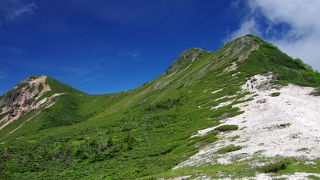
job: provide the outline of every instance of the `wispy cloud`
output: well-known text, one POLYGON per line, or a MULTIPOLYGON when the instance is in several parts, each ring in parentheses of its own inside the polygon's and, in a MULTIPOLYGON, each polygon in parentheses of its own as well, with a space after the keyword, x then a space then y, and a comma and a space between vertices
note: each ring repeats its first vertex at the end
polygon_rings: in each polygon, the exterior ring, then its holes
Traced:
POLYGON ((295 57, 299 57, 317 69, 320 70, 320 53, 319 49, 320 45, 320 13, 317 12, 320 7, 320 1, 316 0, 245 0, 245 7, 248 13, 244 16, 242 21, 239 25, 239 28, 234 31, 228 37, 229 40, 246 34, 251 33, 261 36, 265 39, 275 44, 290 55, 295 57))
POLYGON ((0 72, 0 80, 6 78, 7 76, 7 74, 5 72, 1 71, 0 72))
POLYGON ((226 41, 232 40, 236 38, 244 35, 249 34, 261 35, 261 34, 259 30, 259 26, 255 19, 253 18, 249 18, 243 21, 238 29, 234 31, 227 37, 226 41))
POLYGON ((0 65, 0 80, 1 80, 8 77, 7 72, 6 74, 6 69, 8 68, 4 67, 6 66, 0 65))
POLYGON ((1 0, 0 3, 0 23, 2 23, 6 21, 14 21, 21 17, 25 15, 32 15, 34 14, 36 9, 37 9, 37 5, 32 1, 24 0, 1 0))
POLYGON ((125 56, 131 58, 138 58, 140 55, 141 54, 137 51, 119 51, 118 55, 119 54, 121 56, 125 56))
POLYGON ((128 54, 127 55, 132 58, 136 58, 140 56, 140 53, 138 52, 128 52, 128 54))
MULTIPOLYGON (((17 67, 21 68, 22 67, 27 68, 37 73, 46 73, 42 75, 56 74, 60 74, 66 79, 75 79, 82 78, 91 73, 95 70, 94 69, 90 67, 81 66, 73 65, 65 65, 61 63, 54 62, 54 60, 52 60, 52 62, 37 60, 25 59, 21 60, 15 59, 8 59, 0 58, 1 62, 6 64, 9 67, 17 67)), ((6 71, 1 71, 1 65, 0 67, 0 75, 1 77, 1 72, 5 72, 6 71)))
POLYGON ((15 55, 21 55, 26 53, 28 51, 25 49, 20 47, 12 46, 4 46, 0 45, 0 53, 4 52, 9 53, 15 55))
POLYGON ((84 78, 83 81, 86 82, 90 82, 94 80, 94 78, 84 78))

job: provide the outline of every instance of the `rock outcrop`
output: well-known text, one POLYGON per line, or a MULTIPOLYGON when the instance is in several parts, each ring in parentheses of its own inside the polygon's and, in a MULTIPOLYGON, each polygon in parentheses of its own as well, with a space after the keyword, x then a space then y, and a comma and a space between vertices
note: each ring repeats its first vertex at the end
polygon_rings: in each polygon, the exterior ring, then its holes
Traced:
POLYGON ((197 57, 207 51, 199 48, 190 48, 181 53, 181 55, 175 60, 173 64, 172 63, 166 72, 167 74, 172 72, 185 64, 189 62, 190 63, 191 63, 197 60, 197 57))
POLYGON ((22 81, 17 85, 10 91, 2 96, 0 100, 0 130, 8 125, 15 120, 27 113, 44 105, 48 106, 55 102, 55 96, 47 97, 47 93, 51 90, 50 86, 46 83, 46 76, 42 76, 32 76, 22 81))

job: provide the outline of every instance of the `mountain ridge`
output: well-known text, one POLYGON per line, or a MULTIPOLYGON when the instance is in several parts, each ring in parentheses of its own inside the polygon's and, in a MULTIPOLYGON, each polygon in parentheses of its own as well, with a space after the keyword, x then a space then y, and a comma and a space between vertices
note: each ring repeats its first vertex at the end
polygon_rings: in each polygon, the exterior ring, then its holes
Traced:
MULTIPOLYGON (((194 48, 189 49, 181 53, 168 69, 168 70, 153 80, 135 89, 112 94, 94 95, 87 94, 60 83, 52 78, 44 76, 48 85, 52 89, 42 93, 42 99, 48 98, 43 105, 29 111, 13 121, 0 131, 0 140, 1 176, 5 179, 41 179, 50 177, 50 179, 64 178, 69 179, 83 178, 92 179, 131 179, 140 178, 149 179, 189 175, 196 178, 199 174, 181 167, 173 170, 205 150, 210 149, 204 159, 216 158, 216 147, 221 147, 220 151, 226 157, 231 157, 238 152, 246 151, 248 147, 242 146, 236 139, 242 139, 246 136, 241 134, 244 130, 241 123, 237 124, 237 118, 249 116, 246 107, 267 106, 271 100, 284 97, 289 98, 286 89, 292 90, 292 84, 311 87, 303 91, 305 97, 312 99, 319 97, 309 95, 314 88, 320 86, 320 75, 300 60, 291 58, 276 47, 253 35, 247 35, 227 43, 215 52, 194 48), (269 75, 273 75, 269 81, 260 81, 269 75), (262 100, 270 97, 274 98, 263 103, 262 100), (224 141, 229 143, 230 147, 224 147, 224 141), (207 132, 200 136, 196 135, 201 131, 207 132), (230 143, 225 137, 234 138, 230 143), (235 124, 224 124, 229 121, 235 124), (233 134, 240 137, 229 137, 233 134), (59 96, 51 97, 55 94, 59 96)), ((223 171, 227 165, 237 173, 227 173, 225 177, 250 177, 256 173, 263 172, 261 164, 266 165, 285 160, 283 172, 289 172, 291 168, 301 168, 304 164, 294 157, 266 157, 261 153, 258 159, 265 162, 257 165, 249 162, 253 159, 238 161, 231 161, 231 164, 223 165, 212 162, 203 169, 216 167, 216 172, 199 170, 195 165, 191 167, 195 172, 199 171, 210 178, 224 177, 217 171, 223 171), (252 168, 252 171, 244 171, 245 168, 252 168), (302 164, 293 166, 297 162, 302 164)), ((281 127, 280 130, 296 128, 295 121, 289 121, 294 125, 281 127)), ((27 86, 22 88, 24 93, 32 87, 31 83, 27 86)), ((309 172, 319 172, 310 165, 309 172)), ((309 159, 318 166, 318 159, 309 159)), ((278 122, 275 118, 270 122, 278 122)), ((38 92, 33 92, 31 98, 38 92)), ((272 128, 275 132, 280 129, 272 128)), ((10 103, 12 107, 17 103, 10 103)), ((301 155, 307 152, 300 151, 301 155)))

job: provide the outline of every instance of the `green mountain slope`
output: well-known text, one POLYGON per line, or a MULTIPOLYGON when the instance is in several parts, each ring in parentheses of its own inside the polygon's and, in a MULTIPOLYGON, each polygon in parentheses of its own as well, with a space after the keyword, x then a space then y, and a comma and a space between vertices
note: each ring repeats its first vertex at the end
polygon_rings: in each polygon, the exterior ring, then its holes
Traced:
MULTIPOLYGON (((46 76, 46 82, 50 89, 37 99, 35 94, 28 100, 30 104, 35 104, 45 98, 49 99, 47 103, 32 109, 19 117, 0 131, 0 174, 3 179, 128 179, 142 178, 149 179, 169 176, 172 168, 196 153, 203 147, 218 140, 218 133, 224 129, 217 130, 205 136, 189 138, 199 130, 211 127, 218 126, 226 119, 243 113, 240 108, 232 106, 249 100, 242 100, 249 92, 238 93, 247 79, 255 75, 273 72, 277 78, 274 83, 278 85, 286 85, 290 83, 306 86, 315 87, 320 87, 320 74, 301 62, 301 60, 291 58, 276 47, 252 35, 247 35, 226 44, 215 52, 194 48, 184 51, 164 74, 136 89, 119 93, 102 95, 89 95, 46 76), (211 108, 229 100, 233 100, 232 104, 228 104, 217 109, 211 108)), ((20 108, 9 100, 10 94, 18 92, 17 88, 0 98, 2 109, 0 116, 4 116, 8 106, 20 108)), ((228 168, 241 175, 242 168, 251 168, 246 164, 241 165, 215 166, 216 171, 222 171, 228 168)), ((186 174, 197 174, 190 169, 186 174)), ((205 168, 199 172, 213 171, 205 168)), ((308 169, 309 172, 317 172, 317 170, 308 169)))

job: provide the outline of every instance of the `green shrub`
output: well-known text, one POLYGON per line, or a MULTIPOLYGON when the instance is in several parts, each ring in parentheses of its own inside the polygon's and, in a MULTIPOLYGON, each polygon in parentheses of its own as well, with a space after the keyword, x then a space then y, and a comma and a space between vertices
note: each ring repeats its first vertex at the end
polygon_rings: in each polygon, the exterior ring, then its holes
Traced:
POLYGON ((125 141, 123 142, 127 145, 127 149, 129 150, 133 149, 133 147, 136 142, 136 140, 132 134, 128 133, 126 137, 125 137, 123 141, 125 141))
POLYGON ((239 138, 241 137, 238 135, 237 135, 232 137, 231 136, 230 141, 234 141, 239 138))
POLYGON ((239 129, 240 128, 236 125, 224 125, 220 126, 216 128, 215 127, 215 131, 221 131, 219 132, 230 131, 234 131, 239 129))
POLYGON ((191 140, 191 144, 195 144, 197 148, 198 147, 205 145, 216 141, 218 140, 218 139, 216 135, 218 134, 216 133, 218 132, 214 131, 212 132, 207 135, 200 137, 194 137, 192 141, 191 140))
POLYGON ((18 86, 18 89, 22 89, 24 87, 28 86, 30 84, 27 82, 22 82, 24 83, 20 83, 18 86))
POLYGON ((266 103, 267 100, 265 99, 260 99, 262 100, 258 100, 257 103, 262 104, 262 103, 266 103))
POLYGON ((106 146, 109 148, 113 146, 113 141, 111 136, 109 136, 106 143, 106 146))
POLYGON ((9 112, 4 112, 6 113, 0 114, 0 119, 4 118, 5 116, 9 114, 9 112))
POLYGON ((257 79, 255 78, 251 80, 251 83, 257 81, 257 79))
POLYGON ((177 106, 181 105, 181 96, 180 98, 174 99, 167 99, 163 101, 161 101, 156 104, 149 106, 148 106, 144 109, 147 111, 155 111, 159 109, 166 110, 170 109, 177 106))
POLYGON ((320 177, 318 176, 313 175, 309 175, 308 177, 307 175, 308 179, 315 180, 320 180, 320 177))
POLYGON ((275 97, 280 96, 280 92, 275 92, 270 95, 273 97, 275 97))
POLYGON ((301 148, 297 150, 299 152, 304 151, 308 151, 310 149, 306 148, 301 148))
POLYGON ((42 83, 40 83, 38 87, 38 91, 41 92, 42 91, 44 87, 42 83))
POLYGON ((280 124, 279 127, 285 128, 288 127, 289 127, 293 124, 289 123, 282 123, 284 124, 280 124))
POLYGON ((29 77, 29 80, 33 80, 38 78, 42 75, 33 75, 29 77))
POLYGON ((315 96, 320 96, 320 88, 316 88, 318 89, 315 89, 309 94, 315 96))
POLYGON ((25 105, 29 105, 34 104, 32 103, 36 100, 33 98, 29 98, 31 99, 26 99, 24 102, 25 105))
POLYGON ((283 170, 287 168, 287 167, 290 163, 290 161, 286 159, 282 159, 282 160, 268 164, 258 167, 257 169, 262 172, 267 173, 278 172, 279 170, 283 170))
POLYGON ((34 91, 34 87, 30 87, 32 88, 29 88, 28 92, 31 93, 34 91))
POLYGON ((230 152, 235 151, 242 149, 242 147, 240 146, 230 145, 225 147, 224 147, 218 150, 217 153, 221 154, 225 154, 230 152))

